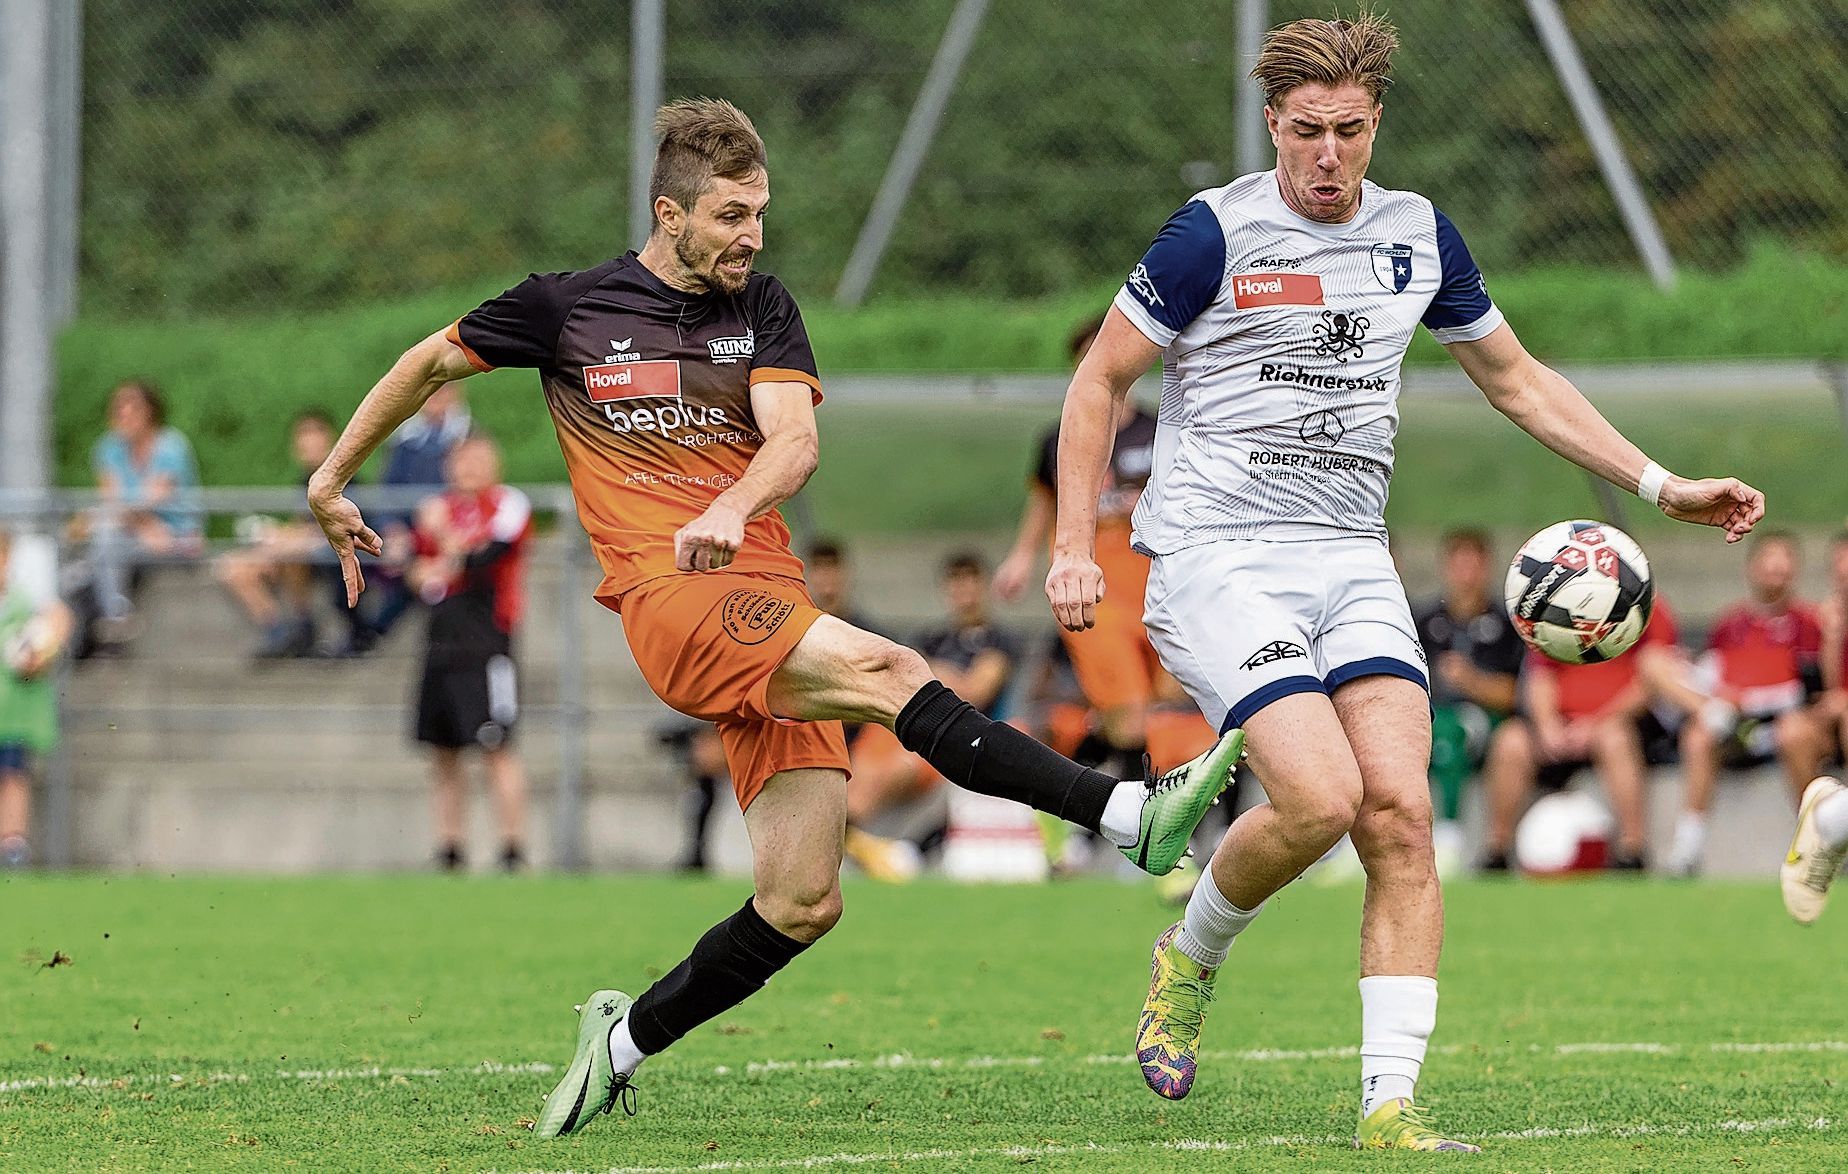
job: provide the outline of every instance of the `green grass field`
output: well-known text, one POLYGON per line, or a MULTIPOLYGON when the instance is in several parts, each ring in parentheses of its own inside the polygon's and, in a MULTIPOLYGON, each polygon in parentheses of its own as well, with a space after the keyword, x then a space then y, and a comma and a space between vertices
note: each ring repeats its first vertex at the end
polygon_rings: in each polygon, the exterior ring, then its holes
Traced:
POLYGON ((1449 1129, 1488 1148, 1482 1160, 1355 1154, 1344 1148, 1357 1102, 1356 889, 1288 889, 1239 944, 1221 982, 1199 1083, 1188 1101, 1170 1105, 1145 1092, 1129 1057, 1150 940, 1171 917, 1145 887, 1098 881, 1019 889, 850 884, 844 925, 748 1003, 641 1070, 639 1116, 602 1118, 577 1139, 540 1143, 525 1130, 575 1034, 571 1004, 602 983, 638 990, 746 894, 743 882, 632 877, 263 879, 13 876, 0 884, 0 1169, 519 1170, 1046 1167, 1162 1170, 1207 1159, 1254 1169, 1371 1169, 1460 1160, 1479 1170, 1816 1170, 1848 1167, 1848 1035, 1842 999, 1848 916, 1805 932, 1785 920, 1769 884, 1464 884, 1452 888, 1441 1021, 1421 1090, 1449 1129))

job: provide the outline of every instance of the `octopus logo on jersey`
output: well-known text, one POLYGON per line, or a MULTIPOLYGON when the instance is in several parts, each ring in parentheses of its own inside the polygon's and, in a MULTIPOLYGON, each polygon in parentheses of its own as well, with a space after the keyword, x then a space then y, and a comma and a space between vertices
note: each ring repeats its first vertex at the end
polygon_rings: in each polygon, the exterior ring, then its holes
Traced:
POLYGON ((1311 328, 1315 339, 1313 351, 1319 357, 1332 357, 1343 364, 1351 358, 1363 357, 1365 352, 1364 343, 1370 323, 1365 316, 1347 314, 1325 309, 1311 328))
POLYGON ((1383 288, 1394 294, 1402 292, 1411 281, 1413 251, 1410 245, 1398 243, 1381 243, 1373 246, 1371 252, 1372 269, 1376 279, 1383 288))
POLYGON ((1152 278, 1145 263, 1138 263, 1128 275, 1127 283, 1135 293, 1151 306, 1160 306, 1165 304, 1156 289, 1152 278))

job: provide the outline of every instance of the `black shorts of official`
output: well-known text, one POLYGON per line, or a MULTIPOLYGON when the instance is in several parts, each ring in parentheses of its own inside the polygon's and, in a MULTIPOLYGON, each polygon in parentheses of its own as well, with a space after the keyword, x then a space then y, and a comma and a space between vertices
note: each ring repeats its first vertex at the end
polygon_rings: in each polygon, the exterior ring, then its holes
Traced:
MULTIPOLYGON (((1654 711, 1646 710, 1635 719, 1644 754, 1645 766, 1652 767, 1675 763, 1679 757, 1674 730, 1668 728, 1654 711)), ((1540 764, 1536 772, 1536 785, 1539 790, 1549 792, 1564 790, 1579 772, 1590 768, 1594 765, 1591 759, 1587 758, 1540 764)))
POLYGON ((418 742, 441 748, 495 750, 510 744, 519 714, 517 672, 511 655, 498 653, 476 658, 445 657, 426 661, 419 691, 415 737, 418 742))

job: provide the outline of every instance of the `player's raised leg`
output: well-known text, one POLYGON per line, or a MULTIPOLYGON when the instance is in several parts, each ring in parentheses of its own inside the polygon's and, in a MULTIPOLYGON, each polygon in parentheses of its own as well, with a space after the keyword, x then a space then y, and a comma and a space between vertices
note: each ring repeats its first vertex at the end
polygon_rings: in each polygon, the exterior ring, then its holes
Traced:
POLYGON ((738 911, 700 937, 687 958, 630 1004, 627 994, 599 990, 583 1005, 576 1053, 563 1078, 549 1096, 534 1131, 543 1138, 571 1134, 620 1102, 633 1114, 632 1076, 647 1056, 661 1052, 692 1029, 742 1002, 839 921, 843 906, 838 882, 846 803, 845 775, 834 769, 790 769, 772 775, 748 805, 744 815, 753 846, 755 893, 738 911))
POLYGON ((1334 690, 1334 704, 1360 772, 1364 796, 1351 835, 1367 874, 1361 944, 1362 1098, 1357 1147, 1474 1152, 1478 1148, 1439 1136, 1415 1104, 1415 1087, 1435 1023, 1437 1003, 1436 973, 1443 935, 1443 908, 1432 840, 1432 810, 1426 772, 1432 740, 1428 695, 1418 683, 1392 675, 1371 675, 1350 681, 1334 690))
POLYGON ((1232 824, 1191 896, 1183 920, 1163 934, 1155 944, 1150 988, 1138 1026, 1137 1051, 1145 1081, 1157 1094, 1170 1099, 1185 1098, 1193 1085, 1201 1030, 1218 973, 1236 936, 1255 918, 1265 900, 1304 871, 1350 829, 1362 799, 1360 776, 1329 698, 1317 689, 1283 696, 1243 720, 1250 739, 1250 764, 1271 802, 1247 810, 1232 824))
POLYGON ((817 619, 770 680, 767 698, 771 711, 786 718, 878 722, 894 730, 900 741, 948 779, 970 790, 1014 800, 1104 834, 1140 867, 1158 876, 1173 870, 1185 853, 1193 830, 1224 789, 1237 762, 1243 736, 1232 730, 1205 754, 1157 778, 1122 781, 1078 765, 1007 724, 986 717, 933 678, 925 661, 916 652, 830 616, 817 619))
POLYGON ((1811 924, 1821 915, 1831 886, 1848 856, 1848 787, 1832 777, 1818 777, 1809 784, 1802 797, 1796 831, 1780 872, 1785 908, 1801 924, 1811 924))

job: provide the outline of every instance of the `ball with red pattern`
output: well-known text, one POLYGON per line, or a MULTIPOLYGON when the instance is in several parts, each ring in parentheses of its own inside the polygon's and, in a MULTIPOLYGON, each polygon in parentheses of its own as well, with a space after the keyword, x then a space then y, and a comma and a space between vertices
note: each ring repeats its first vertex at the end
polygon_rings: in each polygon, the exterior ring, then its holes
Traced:
POLYGON ((1654 589, 1647 558, 1632 538, 1608 524, 1577 519, 1549 526, 1525 542, 1512 561, 1505 584, 1505 598, 1512 623, 1523 641, 1552 659, 1569 664, 1598 663, 1620 656, 1640 640, 1652 610, 1654 589))

